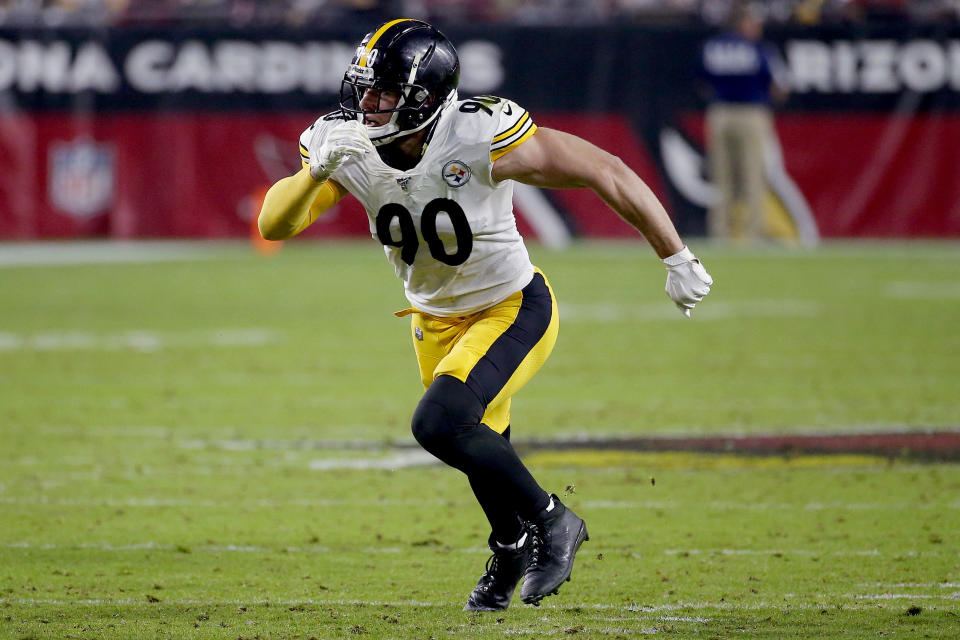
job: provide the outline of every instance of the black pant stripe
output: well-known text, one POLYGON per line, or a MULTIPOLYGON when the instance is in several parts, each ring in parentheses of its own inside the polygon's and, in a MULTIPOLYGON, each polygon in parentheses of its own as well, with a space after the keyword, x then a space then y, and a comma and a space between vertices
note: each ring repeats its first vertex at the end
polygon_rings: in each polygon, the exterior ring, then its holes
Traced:
POLYGON ((543 276, 539 273, 535 273, 533 279, 522 291, 522 302, 516 318, 512 325, 494 341, 485 354, 472 369, 465 382, 487 406, 496 397, 526 356, 541 339, 549 327, 552 317, 553 298, 543 276))

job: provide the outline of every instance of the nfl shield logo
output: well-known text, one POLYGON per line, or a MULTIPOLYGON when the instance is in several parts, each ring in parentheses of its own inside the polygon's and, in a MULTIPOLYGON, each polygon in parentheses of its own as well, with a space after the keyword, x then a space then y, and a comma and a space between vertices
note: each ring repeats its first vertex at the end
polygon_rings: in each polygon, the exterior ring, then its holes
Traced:
POLYGON ((49 174, 48 191, 51 202, 58 209, 74 217, 82 218, 96 214, 108 208, 113 203, 115 184, 115 153, 112 145, 98 143, 88 139, 78 139, 68 142, 59 142, 52 145, 49 157, 49 174))
POLYGON ((420 327, 416 327, 415 326, 414 331, 415 336, 418 341, 423 341, 423 332, 421 328, 420 327))

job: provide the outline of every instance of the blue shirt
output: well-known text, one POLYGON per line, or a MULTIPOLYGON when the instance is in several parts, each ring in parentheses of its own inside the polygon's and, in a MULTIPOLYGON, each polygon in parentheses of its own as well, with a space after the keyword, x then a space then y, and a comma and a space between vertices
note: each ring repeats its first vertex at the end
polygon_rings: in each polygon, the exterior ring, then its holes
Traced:
POLYGON ((729 32, 711 38, 703 45, 701 59, 703 77, 713 89, 714 100, 718 102, 767 105, 770 101, 770 87, 781 64, 775 52, 764 44, 747 39, 737 33, 729 32))

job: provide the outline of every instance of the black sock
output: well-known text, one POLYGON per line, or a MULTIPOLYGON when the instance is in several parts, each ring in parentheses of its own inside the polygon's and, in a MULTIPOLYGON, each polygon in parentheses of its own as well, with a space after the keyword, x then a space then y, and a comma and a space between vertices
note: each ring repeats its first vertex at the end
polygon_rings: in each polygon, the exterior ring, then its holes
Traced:
MULTIPOLYGON (((523 532, 522 519, 503 497, 506 490, 503 486, 498 486, 492 479, 473 476, 468 478, 472 489, 491 526, 492 531, 491 539, 505 545, 512 544, 518 541, 523 532)), ((510 430, 509 425, 502 435, 509 443, 510 430)))

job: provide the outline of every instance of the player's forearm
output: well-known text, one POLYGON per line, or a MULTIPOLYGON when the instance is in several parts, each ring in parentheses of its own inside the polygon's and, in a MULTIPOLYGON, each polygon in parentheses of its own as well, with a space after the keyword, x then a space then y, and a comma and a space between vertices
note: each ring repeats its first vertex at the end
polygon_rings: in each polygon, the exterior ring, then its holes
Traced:
POLYGON ((298 173, 278 181, 267 192, 258 220, 258 228, 263 238, 270 240, 282 240, 295 236, 306 228, 324 211, 335 203, 338 198, 323 197, 324 192, 332 189, 331 184, 318 182, 312 179, 308 169, 302 169, 298 173))
POLYGON ((589 187, 623 218, 643 234, 661 258, 667 257, 681 250, 683 245, 669 217, 660 202, 646 184, 617 157, 580 138, 563 132, 541 127, 529 140, 495 162, 493 172, 494 180, 512 179, 536 186, 551 188, 570 188, 589 187))
POLYGON ((610 165, 591 186, 605 202, 627 222, 643 234, 660 258, 665 258, 680 251, 684 246, 670 218, 662 204, 647 184, 619 159, 615 159, 610 165))

